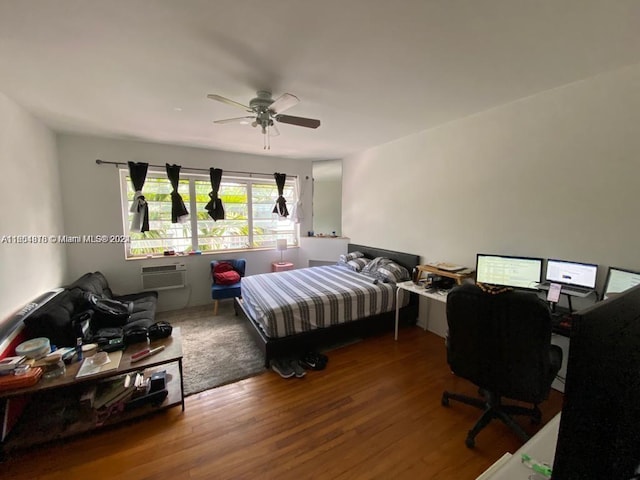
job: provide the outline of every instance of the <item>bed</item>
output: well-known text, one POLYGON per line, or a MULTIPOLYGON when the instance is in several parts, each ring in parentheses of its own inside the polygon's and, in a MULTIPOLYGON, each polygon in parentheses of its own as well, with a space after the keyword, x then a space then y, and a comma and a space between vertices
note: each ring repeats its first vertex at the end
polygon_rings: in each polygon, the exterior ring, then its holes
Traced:
MULTIPOLYGON (((293 356, 350 338, 366 336, 392 330, 395 324, 395 286, 340 266, 333 265, 312 267, 282 272, 255 275, 243 278, 242 297, 236 299, 238 312, 250 323, 253 336, 265 357, 265 367, 269 367, 271 359, 280 357, 293 356)), ((420 256, 355 244, 348 244, 348 253, 361 252, 369 259, 381 257, 387 258, 410 271, 420 263, 420 256)), ((413 295, 404 301, 400 310, 400 319, 403 324, 414 324, 418 316, 418 299, 413 295)))

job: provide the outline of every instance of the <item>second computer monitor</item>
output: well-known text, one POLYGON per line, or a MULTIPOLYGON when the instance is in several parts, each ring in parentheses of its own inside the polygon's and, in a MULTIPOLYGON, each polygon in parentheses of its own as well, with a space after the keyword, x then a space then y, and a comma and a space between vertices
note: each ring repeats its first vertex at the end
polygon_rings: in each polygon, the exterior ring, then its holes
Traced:
POLYGON ((620 293, 636 285, 640 284, 640 272, 614 267, 609 267, 602 298, 604 300, 608 298, 610 294, 616 293, 620 293))
POLYGON ((479 283, 523 289, 535 289, 541 280, 543 259, 539 258, 486 254, 477 254, 476 271, 476 281, 479 283))
POLYGON ((547 262, 546 276, 545 280, 549 282, 576 286, 591 289, 595 288, 596 284, 597 270, 598 266, 594 264, 579 263, 562 260, 549 259, 547 262))

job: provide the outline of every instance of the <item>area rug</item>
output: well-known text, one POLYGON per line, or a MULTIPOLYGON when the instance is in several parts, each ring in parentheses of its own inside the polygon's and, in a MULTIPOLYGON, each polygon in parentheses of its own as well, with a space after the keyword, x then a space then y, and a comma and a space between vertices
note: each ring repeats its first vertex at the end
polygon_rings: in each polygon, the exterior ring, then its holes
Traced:
POLYGON ((232 301, 221 301, 217 317, 213 315, 213 305, 193 307, 176 311, 157 313, 157 320, 164 320, 181 329, 183 345, 183 376, 185 396, 244 379, 265 372, 264 357, 256 345, 248 329, 252 327, 240 316, 235 315, 232 301))

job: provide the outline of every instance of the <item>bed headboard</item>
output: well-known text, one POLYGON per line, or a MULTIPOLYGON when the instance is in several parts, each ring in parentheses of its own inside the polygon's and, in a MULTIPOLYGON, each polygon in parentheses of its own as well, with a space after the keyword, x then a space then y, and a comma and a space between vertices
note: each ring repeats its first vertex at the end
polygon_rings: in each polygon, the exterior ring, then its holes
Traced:
POLYGON ((348 252, 360 251, 367 257, 371 258, 382 257, 388 258, 405 267, 410 273, 415 266, 421 263, 419 254, 417 255, 401 252, 394 251, 350 243, 348 245, 348 252))

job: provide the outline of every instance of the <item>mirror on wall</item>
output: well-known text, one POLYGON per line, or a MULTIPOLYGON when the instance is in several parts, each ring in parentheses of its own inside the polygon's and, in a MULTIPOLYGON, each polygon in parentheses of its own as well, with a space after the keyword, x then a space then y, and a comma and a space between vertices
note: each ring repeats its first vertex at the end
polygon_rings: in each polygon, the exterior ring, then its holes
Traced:
POLYGON ((313 229, 316 234, 320 234, 331 235, 334 231, 337 236, 342 236, 341 228, 342 206, 341 207, 342 191, 342 160, 328 160, 324 161, 316 161, 312 163, 313 186, 313 229))

